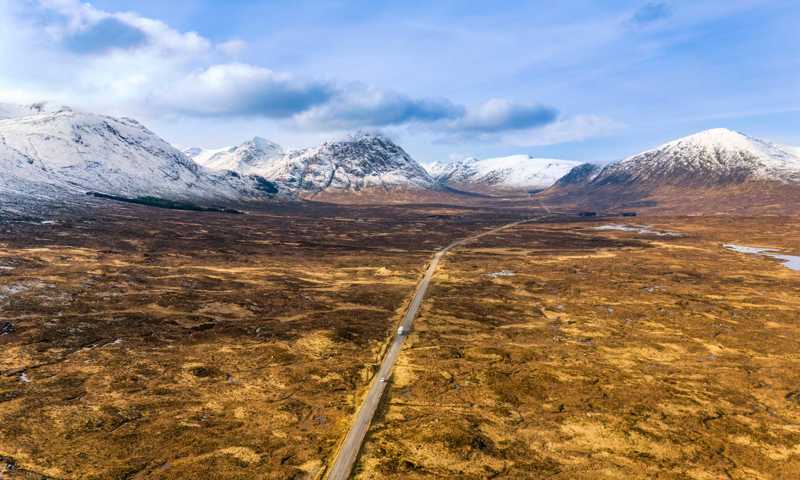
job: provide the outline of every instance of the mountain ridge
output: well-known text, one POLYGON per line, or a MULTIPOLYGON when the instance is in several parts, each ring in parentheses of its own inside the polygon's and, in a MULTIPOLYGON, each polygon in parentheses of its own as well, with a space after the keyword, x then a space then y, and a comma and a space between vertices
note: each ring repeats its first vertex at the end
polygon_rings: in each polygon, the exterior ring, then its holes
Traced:
MULTIPOLYGON (((426 170, 401 147, 383 134, 360 132, 337 140, 327 141, 315 147, 284 152, 277 144, 256 137, 267 154, 252 156, 253 160, 249 162, 237 161, 233 171, 254 173, 280 183, 291 189, 308 195, 312 195, 329 190, 337 192, 358 192, 370 189, 388 190, 403 189, 436 189, 436 183, 426 170)), ((216 152, 205 158, 201 156, 205 150, 194 150, 198 154, 194 157, 201 163, 208 165, 221 156, 231 156, 243 149, 252 150, 254 140, 216 152)))
POLYGON ((57 198, 94 191, 106 194, 130 197, 147 196, 186 201, 245 201, 268 199, 278 194, 278 186, 264 180, 228 172, 213 172, 198 165, 136 120, 84 112, 67 107, 53 107, 46 104, 35 104, 28 106, 10 106, 4 103, 0 109, 4 118, 0 119, 0 189, 8 197, 57 198))

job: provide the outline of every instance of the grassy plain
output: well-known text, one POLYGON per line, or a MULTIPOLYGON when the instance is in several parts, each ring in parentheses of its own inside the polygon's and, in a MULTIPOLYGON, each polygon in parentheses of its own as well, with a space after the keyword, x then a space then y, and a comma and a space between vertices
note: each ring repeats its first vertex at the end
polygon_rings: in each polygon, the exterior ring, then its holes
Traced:
POLYGON ((658 217, 633 219, 661 233, 676 232, 682 236, 594 229, 622 219, 526 224, 452 251, 438 270, 428 299, 400 358, 380 419, 374 426, 360 462, 358 479, 396 478, 711 479, 794 479, 800 471, 800 274, 771 259, 730 252, 722 243, 776 247, 800 254, 800 222, 786 217, 740 218, 658 217))
POLYGON ((245 215, 176 211, 108 203, 99 208, 45 221, 8 221, 0 224, 0 405, 0 476, 16 478, 102 479, 247 478, 313 478, 319 474, 346 430, 356 397, 369 380, 381 350, 434 249, 471 232, 522 215, 443 207, 339 207, 328 205, 282 206, 245 215))
MULTIPOLYGON (((61 216, 52 223, 33 220, 0 222, 0 478, 29 479, 320 478, 349 425, 354 409, 433 251, 453 240, 542 212, 520 202, 508 205, 470 206, 278 206, 241 215, 163 210, 118 203, 61 216)), ((800 222, 792 218, 672 217, 593 219, 557 217, 522 225, 453 250, 439 267, 362 453, 356 478, 585 478, 746 479, 791 478, 800 468, 800 275, 771 259, 726 251, 724 243, 775 247, 800 254, 800 222), (623 222, 678 236, 594 228, 623 222)))

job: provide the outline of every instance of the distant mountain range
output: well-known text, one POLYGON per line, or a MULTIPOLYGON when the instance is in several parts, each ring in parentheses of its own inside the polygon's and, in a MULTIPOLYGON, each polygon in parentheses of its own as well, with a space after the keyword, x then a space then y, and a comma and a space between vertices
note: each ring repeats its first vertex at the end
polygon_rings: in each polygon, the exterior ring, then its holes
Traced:
POLYGON ((485 193, 506 193, 514 191, 526 191, 530 192, 542 190, 548 188, 581 163, 573 161, 531 157, 527 155, 513 155, 508 157, 489 158, 480 160, 471 157, 447 164, 436 163, 430 166, 429 170, 437 182, 460 190, 485 193))
POLYGON ((276 144, 257 137, 238 146, 212 151, 194 148, 186 151, 197 162, 212 169, 230 169, 243 174, 256 174, 277 182, 300 194, 311 195, 323 192, 360 192, 372 190, 389 191, 408 189, 436 189, 436 183, 425 169, 389 138, 377 134, 361 133, 336 141, 326 142, 317 147, 286 152, 276 144))
POLYGON ((271 201, 276 199, 357 197, 371 201, 419 201, 462 191, 503 195, 538 192, 539 199, 584 208, 633 208, 655 206, 678 212, 728 213, 738 211, 781 213, 797 210, 800 187, 800 149, 750 137, 727 129, 708 130, 663 144, 656 148, 604 166, 521 155, 479 160, 470 158, 446 164, 432 164, 427 171, 402 148, 384 135, 361 133, 306 149, 288 151, 259 136, 236 146, 213 150, 194 148, 181 152, 136 121, 77 111, 70 108, 41 103, 27 106, 0 104, 0 206, 14 205, 18 198, 30 201, 76 198, 88 192, 131 198, 145 197, 210 204, 271 201))

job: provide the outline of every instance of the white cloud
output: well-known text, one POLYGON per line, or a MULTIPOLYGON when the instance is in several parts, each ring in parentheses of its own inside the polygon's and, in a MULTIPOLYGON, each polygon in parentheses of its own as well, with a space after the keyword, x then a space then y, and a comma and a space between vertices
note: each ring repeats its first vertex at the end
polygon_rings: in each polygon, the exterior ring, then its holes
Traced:
POLYGON ((211 46, 211 42, 195 32, 180 32, 170 27, 166 23, 130 12, 108 12, 97 9, 89 4, 74 0, 39 0, 38 4, 46 13, 56 13, 60 15, 61 19, 52 19, 47 23, 45 28, 55 39, 63 41, 73 34, 86 31, 92 27, 106 20, 112 19, 121 24, 126 25, 141 32, 148 40, 148 47, 163 54, 201 55, 207 53, 211 46))
POLYGON ((177 82, 163 90, 155 97, 160 106, 183 113, 205 116, 227 116, 232 115, 286 118, 328 101, 334 94, 334 88, 325 83, 304 81, 287 74, 277 73, 265 68, 239 63, 213 65, 200 71, 189 73, 177 82))

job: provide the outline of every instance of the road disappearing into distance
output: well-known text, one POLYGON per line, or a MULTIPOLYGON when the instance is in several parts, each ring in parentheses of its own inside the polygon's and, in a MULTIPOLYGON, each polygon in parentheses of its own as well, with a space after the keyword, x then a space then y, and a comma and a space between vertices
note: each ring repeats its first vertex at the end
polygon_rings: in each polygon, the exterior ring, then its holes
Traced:
POLYGON ((443 256, 452 249, 485 236, 522 224, 543 219, 546 215, 510 223, 454 242, 435 253, 423 277, 418 284, 411 302, 399 326, 405 334, 399 334, 394 330, 392 341, 382 361, 379 369, 368 387, 368 391, 355 416, 351 427, 337 452, 335 459, 327 475, 327 480, 344 480, 349 478, 353 470, 362 445, 387 386, 390 377, 408 332, 410 332, 433 276, 443 256))

